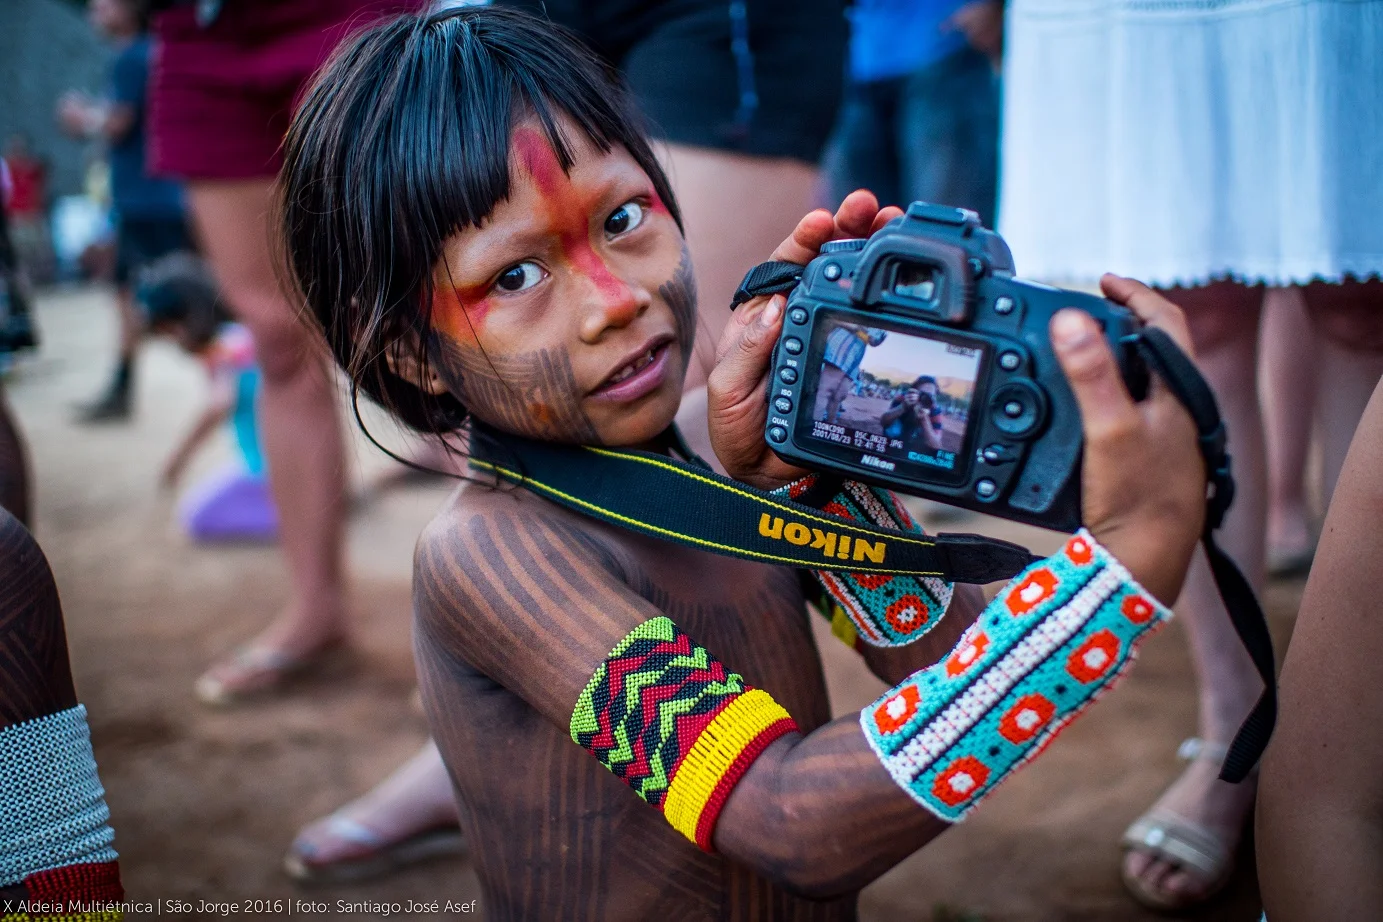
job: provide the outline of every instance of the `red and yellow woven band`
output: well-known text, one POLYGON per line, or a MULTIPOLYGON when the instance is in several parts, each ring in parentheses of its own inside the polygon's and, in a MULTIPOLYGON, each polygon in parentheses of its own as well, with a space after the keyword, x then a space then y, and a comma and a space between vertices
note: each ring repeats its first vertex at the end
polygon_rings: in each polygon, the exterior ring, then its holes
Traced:
POLYGON ((798 729, 790 715, 766 692, 759 689, 749 689, 729 702, 701 732, 672 777, 663 806, 665 817, 672 826, 703 849, 709 851, 716 821, 733 788, 765 748, 775 740, 798 729))

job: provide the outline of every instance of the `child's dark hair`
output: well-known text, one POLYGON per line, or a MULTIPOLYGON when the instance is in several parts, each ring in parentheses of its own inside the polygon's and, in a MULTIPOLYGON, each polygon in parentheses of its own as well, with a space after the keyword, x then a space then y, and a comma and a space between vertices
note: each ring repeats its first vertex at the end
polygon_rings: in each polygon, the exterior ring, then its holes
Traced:
POLYGON ((219 289, 208 267, 203 260, 189 252, 179 251, 160 257, 143 269, 138 276, 135 297, 150 328, 176 326, 181 328, 183 344, 198 351, 211 344, 222 324, 229 320, 229 315, 220 297, 219 289))
POLYGON ((346 41, 317 76, 288 130, 281 181, 283 247, 291 276, 353 385, 416 430, 441 435, 458 429, 467 419, 467 409, 450 393, 434 396, 389 370, 388 354, 427 375, 434 270, 449 236, 481 224, 508 195, 510 138, 516 123, 535 116, 565 171, 573 157, 556 121, 564 115, 603 152, 622 145, 639 164, 680 226, 680 217, 670 186, 645 137, 643 120, 619 77, 571 34, 530 15, 507 9, 472 7, 388 21, 346 41))

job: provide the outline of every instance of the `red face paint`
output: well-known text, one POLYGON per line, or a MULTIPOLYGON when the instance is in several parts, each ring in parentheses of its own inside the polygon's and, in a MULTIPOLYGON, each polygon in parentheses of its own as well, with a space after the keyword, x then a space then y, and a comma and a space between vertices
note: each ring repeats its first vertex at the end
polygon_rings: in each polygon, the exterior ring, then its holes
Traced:
POLYGON ((533 180, 539 192, 549 229, 558 236, 562 252, 568 263, 578 272, 588 278, 603 297, 609 300, 623 300, 628 298, 628 287, 612 273, 590 244, 589 217, 597 203, 595 195, 581 195, 562 169, 555 152, 541 131, 524 125, 515 131, 513 142, 520 161, 533 180))
POLYGON ((463 342, 474 342, 490 307, 490 299, 486 296, 490 287, 485 282, 481 284, 456 288, 441 288, 435 294, 432 307, 434 326, 453 340, 463 342))

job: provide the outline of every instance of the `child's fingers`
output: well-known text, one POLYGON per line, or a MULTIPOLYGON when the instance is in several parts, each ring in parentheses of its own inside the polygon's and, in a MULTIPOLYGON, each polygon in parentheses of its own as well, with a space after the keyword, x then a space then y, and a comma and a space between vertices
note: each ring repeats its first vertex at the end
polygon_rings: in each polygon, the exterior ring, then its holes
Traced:
POLYGON ((1178 306, 1139 281, 1107 273, 1100 280, 1101 289, 1107 298, 1129 308, 1146 323, 1164 330, 1188 356, 1194 357, 1193 345, 1184 313, 1178 306))
POLYGON ((784 295, 773 296, 746 321, 728 328, 717 351, 717 363, 711 374, 719 398, 736 404, 759 387, 768 368, 773 347, 777 337, 786 300, 784 295))
POLYGON ((1107 439, 1117 439, 1137 430, 1141 423, 1141 419, 1124 384, 1117 362, 1093 318, 1081 311, 1068 308, 1060 311, 1054 316, 1050 325, 1051 340, 1058 360, 1077 400, 1087 442, 1093 445, 1107 439))
POLYGON ((871 225, 869 232, 870 236, 882 229, 885 224, 903 215, 904 213, 903 209, 897 206, 889 206, 880 210, 871 225))
POLYGON ((752 325, 770 299, 762 296, 750 300, 732 313, 729 321, 723 331, 716 348, 716 362, 721 361, 728 352, 733 348, 746 329, 752 325))
POLYGON ((776 248, 770 259, 805 265, 817 256, 821 246, 833 238, 835 227, 835 221, 830 212, 824 209, 816 209, 801 219, 791 235, 776 248))
POLYGON ((873 193, 865 189, 859 189, 847 195, 836 212, 834 222, 837 237, 867 237, 873 222, 879 212, 879 203, 873 193))

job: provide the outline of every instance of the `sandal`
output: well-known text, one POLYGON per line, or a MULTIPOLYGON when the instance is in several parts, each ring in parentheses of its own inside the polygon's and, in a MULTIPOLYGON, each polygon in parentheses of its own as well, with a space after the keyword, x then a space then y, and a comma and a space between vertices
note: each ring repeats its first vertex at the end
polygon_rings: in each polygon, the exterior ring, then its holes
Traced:
POLYGON ((295 880, 304 884, 335 884, 353 882, 385 875, 415 864, 463 853, 465 849, 462 833, 457 826, 441 827, 423 831, 397 842, 388 843, 380 835, 359 822, 341 814, 334 814, 325 820, 327 833, 356 847, 344 856, 331 861, 315 863, 311 860, 315 851, 311 844, 301 839, 295 842, 283 860, 284 871, 295 880))
POLYGON ((344 641, 332 641, 325 646, 304 656, 294 656, 278 650, 249 646, 239 648, 228 658, 217 663, 197 680, 194 687, 196 697, 203 703, 211 706, 222 707, 242 702, 248 699, 280 689, 290 681, 321 669, 343 657, 347 651, 344 641), (235 677, 230 681, 217 674, 230 670, 235 677))
MULTIPOLYGON (((1136 849, 1181 868, 1191 871, 1208 882, 1206 889, 1193 898, 1178 898, 1148 885, 1144 879, 1121 867, 1122 882, 1135 900, 1148 908, 1161 911, 1182 910, 1210 899, 1228 884, 1234 869, 1234 849, 1215 831, 1202 824, 1167 810, 1153 808, 1134 821, 1124 833, 1121 844, 1126 851, 1136 849)), ((1186 761, 1202 759, 1221 763, 1229 750, 1226 744, 1191 738, 1183 741, 1178 750, 1178 757, 1186 761)))

